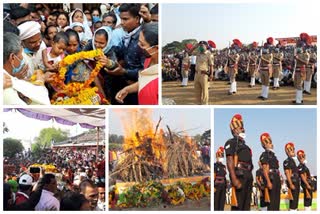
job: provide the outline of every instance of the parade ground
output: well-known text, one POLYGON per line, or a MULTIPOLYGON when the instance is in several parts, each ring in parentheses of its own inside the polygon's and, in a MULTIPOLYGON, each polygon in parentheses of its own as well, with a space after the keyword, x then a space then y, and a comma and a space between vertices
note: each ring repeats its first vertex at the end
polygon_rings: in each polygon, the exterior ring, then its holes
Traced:
MULTIPOLYGON (((273 90, 271 85, 269 91, 269 99, 264 101, 257 98, 261 93, 261 84, 256 84, 256 86, 252 88, 248 87, 249 82, 237 82, 237 93, 234 95, 228 95, 228 91, 230 87, 227 81, 216 80, 210 82, 209 95, 209 104, 212 105, 292 105, 292 102, 295 98, 295 90, 293 86, 283 86, 278 90, 273 90)), ((162 103, 165 104, 164 101, 167 98, 174 100, 175 104, 180 105, 195 105, 196 103, 193 81, 189 81, 188 86, 184 87, 181 87, 181 82, 177 81, 172 81, 168 82, 162 82, 162 103)), ((303 97, 304 105, 316 105, 317 89, 312 87, 311 91, 311 95, 304 94, 303 97)))

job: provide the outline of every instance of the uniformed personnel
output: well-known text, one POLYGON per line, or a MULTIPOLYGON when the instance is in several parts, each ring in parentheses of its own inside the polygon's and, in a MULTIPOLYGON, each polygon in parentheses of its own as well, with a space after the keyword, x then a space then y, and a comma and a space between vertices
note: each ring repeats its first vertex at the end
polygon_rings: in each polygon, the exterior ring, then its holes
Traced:
POLYGON ((284 56, 280 48, 280 44, 279 43, 273 51, 273 69, 272 73, 273 79, 273 90, 276 90, 280 88, 279 81, 280 74, 282 71, 282 63, 284 56))
POLYGON ((226 190, 227 186, 226 179, 226 167, 223 163, 224 159, 224 148, 220 146, 216 153, 216 162, 214 165, 214 210, 217 211, 221 210, 220 211, 224 210, 224 208, 226 200, 226 190))
POLYGON ((288 193, 289 201, 289 206, 290 210, 297 210, 299 197, 300 189, 300 184, 299 171, 293 158, 294 156, 295 158, 295 148, 293 143, 291 142, 290 142, 285 145, 285 151, 288 157, 283 163, 283 166, 287 180, 288 193))
POLYGON ((260 210, 263 211, 267 211, 267 205, 264 199, 264 195, 265 183, 263 173, 263 169, 260 161, 258 161, 259 168, 260 169, 256 170, 256 182, 258 186, 260 194, 260 210))
POLYGON ((198 48, 199 52, 196 57, 196 72, 194 80, 195 96, 196 96, 197 104, 202 105, 208 105, 209 97, 208 83, 208 79, 212 80, 213 78, 213 63, 212 59, 211 54, 207 49, 208 49, 208 43, 205 41, 200 41, 199 43, 192 48, 190 52, 191 52, 197 48, 198 48))
POLYGON ((253 41, 251 50, 250 50, 248 58, 249 58, 249 68, 250 84, 247 86, 252 87, 256 86, 255 85, 255 81, 257 69, 258 55, 256 51, 257 46, 258 46, 257 42, 254 42, 253 41))
POLYGON ((261 79, 262 87, 261 95, 257 98, 264 100, 268 100, 269 88, 270 77, 272 74, 272 65, 273 57, 272 53, 269 52, 269 45, 266 43, 265 43, 262 49, 262 55, 260 56, 259 69, 261 79))
POLYGON ((304 151, 303 150, 299 150, 297 153, 297 157, 300 163, 299 162, 298 168, 301 180, 301 187, 303 188, 304 198, 304 205, 305 211, 311 211, 312 202, 313 196, 313 189, 312 185, 310 172, 307 166, 306 165, 306 156, 304 151))
POLYGON ((315 51, 309 46, 306 51, 310 55, 309 62, 306 67, 306 80, 304 82, 304 88, 303 93, 306 94, 311 95, 311 87, 312 77, 315 71, 315 64, 317 61, 317 55, 315 51))
POLYGON ((233 138, 229 139, 225 144, 224 148, 227 159, 227 166, 229 173, 230 178, 232 185, 232 189, 231 210, 250 210, 250 206, 252 190, 253 181, 252 168, 253 170, 252 158, 252 154, 251 150, 248 145, 245 144, 245 131, 241 114, 237 114, 232 117, 230 124, 230 127, 233 138))
POLYGON ((298 105, 303 103, 303 90, 302 86, 303 82, 306 78, 306 66, 308 65, 309 61, 309 54, 305 52, 304 51, 302 42, 298 42, 297 45, 296 50, 296 54, 294 57, 296 61, 295 63, 294 74, 294 84, 296 91, 296 97, 294 101, 291 101, 295 104, 299 104, 298 105))
POLYGON ((186 86, 188 85, 188 80, 190 65, 191 65, 188 52, 186 50, 183 54, 182 65, 182 81, 181 86, 185 87, 186 86))
POLYGON ((236 93, 237 91, 237 87, 236 76, 238 72, 238 65, 240 57, 241 56, 237 53, 240 49, 242 45, 242 44, 238 39, 234 39, 233 42, 230 53, 228 55, 228 65, 227 63, 228 68, 228 72, 230 80, 230 88, 228 94, 231 95, 236 93))
POLYGON ((280 194, 281 186, 280 179, 279 162, 273 150, 273 145, 272 140, 269 134, 270 133, 263 133, 260 137, 260 141, 262 146, 265 150, 261 155, 259 159, 261 163, 263 171, 264 179, 266 185, 266 189, 265 187, 263 192, 264 196, 269 195, 269 201, 265 200, 265 201, 267 205, 267 210, 274 210, 279 211, 280 207, 280 194))

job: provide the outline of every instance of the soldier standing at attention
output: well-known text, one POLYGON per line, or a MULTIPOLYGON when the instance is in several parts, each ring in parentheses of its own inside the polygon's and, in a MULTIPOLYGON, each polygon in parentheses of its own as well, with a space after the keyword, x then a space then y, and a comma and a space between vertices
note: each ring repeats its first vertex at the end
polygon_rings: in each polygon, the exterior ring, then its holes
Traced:
POLYGON ((237 52, 239 51, 242 46, 242 44, 238 39, 234 39, 233 42, 230 53, 228 56, 228 72, 230 79, 230 88, 228 94, 231 95, 235 94, 237 91, 236 74, 237 76, 238 70, 238 64, 240 57, 240 56, 237 52))
POLYGON ((311 211, 312 202, 313 196, 313 188, 311 184, 311 177, 310 172, 307 166, 306 165, 306 156, 303 150, 299 150, 297 153, 297 157, 300 163, 298 166, 298 168, 301 180, 301 187, 303 188, 304 196, 304 203, 305 211, 311 211))
POLYGON ((288 191, 289 201, 289 206, 290 210, 297 210, 299 197, 300 187, 299 171, 293 158, 294 156, 295 158, 295 148, 293 143, 291 142, 290 142, 285 145, 285 151, 288 157, 283 163, 283 165, 285 173, 287 180, 288 191))
POLYGON ((260 210, 263 211, 267 211, 267 205, 264 199, 264 191, 266 186, 265 185, 264 177, 263 173, 263 169, 260 161, 258 162, 259 168, 256 172, 256 182, 258 187, 260 191, 260 210))
POLYGON ((198 106, 199 105, 208 105, 209 97, 208 83, 208 79, 211 80, 213 79, 213 63, 212 59, 211 54, 207 49, 208 49, 208 43, 205 41, 201 41, 190 50, 189 54, 197 48, 198 48, 199 52, 196 57, 196 72, 195 76, 194 81, 195 94, 198 106))
POLYGON ((214 210, 217 211, 223 211, 224 209, 225 204, 226 200, 226 190, 227 186, 226 179, 226 167, 223 163, 224 158, 224 149, 223 147, 219 147, 218 151, 216 153, 216 162, 214 165, 214 210))
POLYGON ((294 84, 296 91, 296 97, 294 101, 291 101, 295 104, 296 104, 300 105, 303 104, 303 95, 302 86, 303 82, 306 78, 306 66, 308 65, 309 61, 309 54, 305 52, 304 52, 303 48, 304 44, 303 41, 299 41, 297 44, 296 50, 296 54, 294 57, 296 61, 294 71, 294 84))
POLYGON ((269 89, 270 77, 272 73, 272 65, 273 57, 272 53, 269 52, 269 48, 271 45, 273 41, 274 40, 270 37, 264 45, 263 50, 262 48, 262 53, 259 64, 260 67, 259 68, 261 78, 262 86, 262 90, 261 94, 258 98, 263 99, 261 100, 266 100, 268 99, 269 89))
POLYGON ((253 181, 252 168, 253 170, 252 158, 252 154, 251 150, 245 143, 245 131, 241 114, 237 114, 232 117, 232 119, 230 123, 230 127, 233 138, 229 139, 225 144, 224 148, 227 159, 227 166, 230 178, 232 185, 232 189, 231 210, 250 210, 250 206, 252 190, 253 181))
POLYGON ((312 77, 315 71, 315 64, 317 61, 317 56, 316 51, 315 51, 310 47, 312 46, 308 46, 307 50, 306 51, 309 55, 310 56, 309 61, 306 68, 306 80, 304 82, 304 89, 303 93, 306 94, 311 95, 311 87, 312 77))
POLYGON ((268 211, 270 210, 279 211, 280 207, 280 196, 281 184, 280 179, 279 162, 273 150, 273 145, 272 140, 269 134, 268 133, 264 133, 260 135, 260 141, 262 146, 265 150, 261 155, 260 157, 260 161, 262 166, 264 178, 266 186, 264 194, 269 196, 268 200, 267 201, 265 196, 265 202, 267 203, 268 211))
POLYGON ((273 52, 273 74, 272 72, 273 78, 273 90, 276 90, 280 88, 279 82, 279 78, 280 74, 282 71, 282 63, 284 56, 280 49, 280 44, 277 44, 277 45, 273 52))
POLYGON ((249 87, 254 87, 255 85, 255 77, 257 69, 257 65, 258 57, 256 50, 258 44, 256 43, 258 42, 253 42, 251 46, 251 49, 249 53, 249 70, 250 82, 249 87))

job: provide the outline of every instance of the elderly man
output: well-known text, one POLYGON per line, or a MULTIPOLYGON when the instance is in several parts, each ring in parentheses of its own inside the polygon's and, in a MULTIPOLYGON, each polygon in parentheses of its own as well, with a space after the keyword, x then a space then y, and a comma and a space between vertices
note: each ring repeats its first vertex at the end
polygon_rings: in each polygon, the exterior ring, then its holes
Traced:
POLYGON ((40 31, 41 27, 39 23, 34 21, 27 21, 27 22, 20 24, 18 27, 20 31, 20 35, 19 35, 22 42, 23 47, 24 47, 22 55, 23 55, 23 59, 27 62, 26 63, 29 67, 27 74, 27 78, 30 78, 34 72, 36 70, 40 68, 39 65, 42 65, 42 50, 46 48, 45 44, 42 40, 41 33, 40 31))
MULTIPOLYGON (((4 104, 7 105, 15 105, 38 104, 50 104, 48 92, 46 88, 42 85, 34 85, 24 80, 18 79, 22 77, 21 72, 29 67, 26 65, 22 54, 23 50, 21 46, 21 42, 18 36, 13 33, 8 32, 4 34, 3 41, 3 64, 4 82, 3 86, 4 88, 3 92, 4 104)), ((40 75, 38 81, 44 83, 45 77, 40 75)))

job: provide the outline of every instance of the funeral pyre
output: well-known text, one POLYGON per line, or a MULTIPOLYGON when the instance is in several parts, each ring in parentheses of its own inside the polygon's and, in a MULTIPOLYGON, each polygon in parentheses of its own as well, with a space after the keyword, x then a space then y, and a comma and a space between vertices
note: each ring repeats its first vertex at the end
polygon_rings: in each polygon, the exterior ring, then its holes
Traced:
POLYGON ((125 182, 135 182, 127 188, 119 190, 116 185, 111 188, 109 192, 109 207, 149 207, 161 203, 166 203, 174 205, 182 204, 186 199, 197 200, 210 195, 210 178, 198 176, 204 174, 206 169, 199 155, 196 142, 190 137, 182 132, 173 132, 167 124, 165 129, 159 127, 162 121, 161 116, 157 123, 154 123, 152 119, 152 109, 130 109, 123 119, 122 123, 125 131, 123 150, 116 167, 110 174, 112 180, 119 180, 125 182), (197 181, 192 183, 187 180, 181 181, 177 178, 187 178, 188 177, 197 176, 201 177, 197 181), (178 182, 168 182, 165 184, 162 180, 170 180, 178 182))

